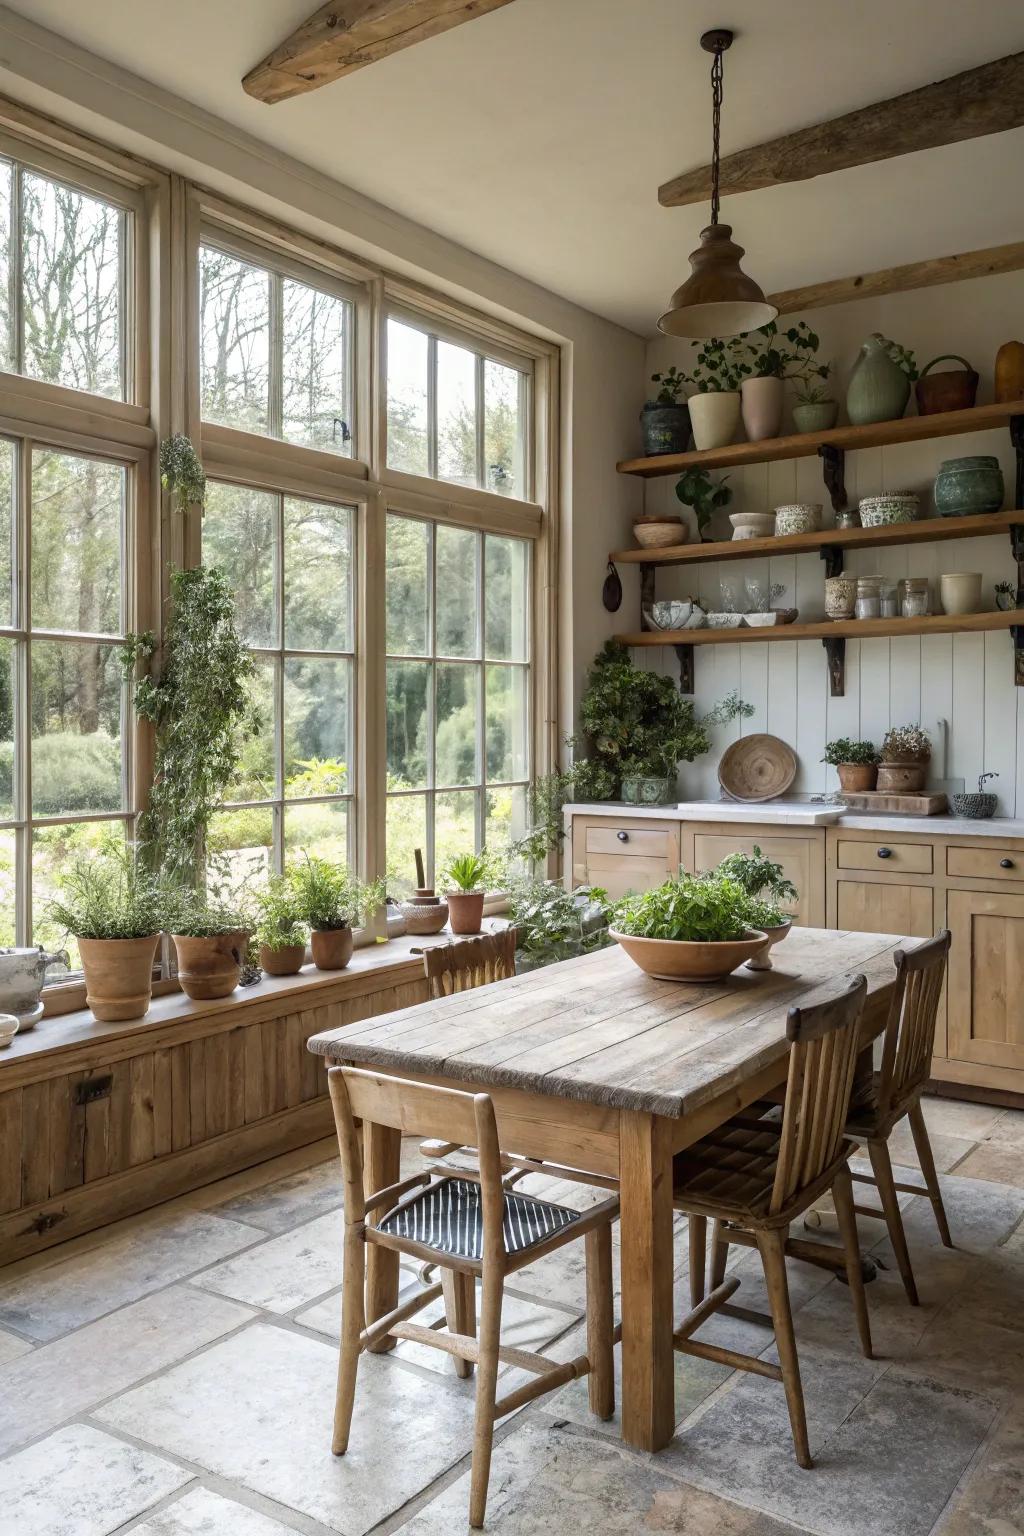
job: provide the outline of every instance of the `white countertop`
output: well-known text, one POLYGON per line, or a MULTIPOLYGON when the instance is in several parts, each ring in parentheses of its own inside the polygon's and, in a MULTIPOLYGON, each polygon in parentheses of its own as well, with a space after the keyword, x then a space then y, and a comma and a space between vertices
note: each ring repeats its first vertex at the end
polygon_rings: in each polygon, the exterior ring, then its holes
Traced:
POLYGON ((1024 838, 1024 820, 1007 818, 969 820, 942 815, 919 817, 845 812, 841 805, 797 800, 779 800, 752 804, 715 800, 703 800, 658 807, 637 807, 619 802, 571 803, 564 808, 566 817, 575 814, 650 819, 789 826, 818 826, 835 825, 856 829, 943 836, 988 837, 1007 839, 1024 838))

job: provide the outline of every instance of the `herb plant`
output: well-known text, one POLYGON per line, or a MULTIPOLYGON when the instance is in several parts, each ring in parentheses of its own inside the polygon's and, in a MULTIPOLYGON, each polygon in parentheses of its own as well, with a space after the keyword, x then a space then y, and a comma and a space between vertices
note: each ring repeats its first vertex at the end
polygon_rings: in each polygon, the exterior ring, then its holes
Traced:
POLYGON ((694 510, 699 534, 703 536, 715 510, 730 505, 732 498, 732 491, 726 483, 728 477, 724 476, 714 483, 707 471, 701 468, 691 467, 682 474, 676 485, 675 493, 680 502, 694 510))
POLYGON ((364 919, 385 901, 383 880, 364 884, 345 866, 305 853, 301 864, 290 871, 287 878, 296 896, 298 919, 316 930, 325 931, 342 929, 364 919))
POLYGON ((162 487, 174 497, 180 511, 184 512, 194 505, 202 506, 205 502, 206 492, 206 476, 199 458, 190 439, 185 434, 175 434, 161 441, 159 456, 159 468, 162 487))
POLYGON ((628 935, 691 942, 722 942, 740 939, 753 924, 750 919, 751 899, 738 881, 718 872, 699 877, 682 872, 653 890, 626 896, 615 908, 612 915, 612 929, 628 935))
POLYGON ((260 896, 258 905, 259 919, 255 937, 258 944, 272 951, 305 944, 307 936, 302 904, 293 881, 281 876, 272 876, 260 896))
POLYGON ((560 884, 544 882, 523 882, 512 886, 509 897, 510 913, 519 937, 519 949, 537 965, 543 965, 603 948, 611 942, 608 932, 609 906, 605 890, 583 886, 568 893, 560 884))
POLYGON ((60 878, 60 893, 47 907, 47 918, 77 938, 104 940, 124 940, 149 937, 162 931, 168 912, 168 897, 153 873, 140 862, 134 849, 110 839, 97 853, 75 859, 60 878))
POLYGON ((687 376, 672 365, 667 371, 651 374, 651 382, 660 385, 654 402, 660 405, 675 405, 680 403, 680 397, 687 381, 687 376))
POLYGON ((791 921, 791 916, 785 912, 774 902, 759 897, 750 897, 747 906, 747 921, 749 926, 763 931, 779 927, 791 921))
POLYGON ((200 893, 182 890, 172 901, 168 917, 168 925, 172 933, 183 937, 210 938, 230 934, 248 934, 252 925, 252 916, 239 906, 212 901, 200 893))
POLYGON ((485 887, 488 876, 491 872, 491 862, 485 853, 466 853, 454 856, 448 860, 441 873, 441 884, 444 889, 454 889, 465 893, 477 891, 485 887))
POLYGON ((761 848, 755 844, 752 855, 737 852, 727 856, 717 867, 715 873, 736 881, 751 898, 772 897, 777 902, 785 900, 797 900, 799 894, 796 887, 785 874, 782 865, 763 854, 761 848))
POLYGON ((931 755, 931 744, 928 732, 919 726, 914 724, 891 729, 886 734, 882 742, 880 755, 882 763, 917 762, 927 762, 931 755))
POLYGON ((859 741, 846 738, 838 738, 826 744, 824 756, 821 761, 832 766, 849 765, 873 765, 879 762, 879 752, 871 741, 859 741))

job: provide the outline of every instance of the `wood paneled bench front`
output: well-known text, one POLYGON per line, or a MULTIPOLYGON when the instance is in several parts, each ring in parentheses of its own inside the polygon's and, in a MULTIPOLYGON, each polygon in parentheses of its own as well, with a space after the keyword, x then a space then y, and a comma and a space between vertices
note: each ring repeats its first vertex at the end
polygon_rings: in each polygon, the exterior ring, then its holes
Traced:
POLYGON ((195 1004, 178 992, 155 998, 146 1020, 120 1025, 101 1025, 86 1011, 46 1019, 0 1054, 0 1266, 332 1134, 333 1122, 322 1064, 305 1048, 310 1035, 426 1000, 423 959, 410 953, 419 940, 400 939, 357 951, 348 970, 332 974, 306 970, 299 977, 269 978, 222 1001, 195 1004))

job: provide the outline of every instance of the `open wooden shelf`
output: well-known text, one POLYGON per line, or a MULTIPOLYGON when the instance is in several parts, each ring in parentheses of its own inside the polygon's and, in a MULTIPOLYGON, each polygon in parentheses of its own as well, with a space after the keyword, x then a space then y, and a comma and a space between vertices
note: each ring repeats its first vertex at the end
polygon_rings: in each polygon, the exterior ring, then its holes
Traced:
POLYGON ((609 554, 610 561, 628 564, 672 566, 790 554, 815 553, 824 551, 905 545, 937 540, 954 540, 1007 533, 1011 528, 1024 527, 1024 510, 1012 510, 991 514, 956 517, 940 517, 870 528, 834 529, 792 535, 632 549, 609 554))
POLYGON ((738 443, 717 449, 628 459, 617 463, 618 472, 648 478, 678 474, 688 467, 728 468, 817 455, 821 448, 844 451, 925 440, 931 438, 986 430, 1007 425, 1013 417, 1024 417, 1024 399, 957 411, 910 417, 864 426, 844 426, 817 433, 796 434, 754 442, 738 443))
POLYGON ((618 641, 630 647, 724 644, 811 639, 864 639, 913 635, 969 633, 1024 627, 1024 609, 1005 611, 996 610, 964 615, 933 615, 925 617, 822 621, 765 627, 743 627, 727 629, 648 630, 616 635, 618 641))

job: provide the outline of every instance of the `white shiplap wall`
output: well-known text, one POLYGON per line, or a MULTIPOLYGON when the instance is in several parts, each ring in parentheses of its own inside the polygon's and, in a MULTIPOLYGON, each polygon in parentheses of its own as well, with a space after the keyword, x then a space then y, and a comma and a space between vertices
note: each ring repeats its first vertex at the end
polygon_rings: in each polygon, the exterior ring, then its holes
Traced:
MULTIPOLYGON (((1024 815, 1024 689, 1014 688, 1011 643, 1006 633, 847 641, 845 698, 830 698, 821 641, 754 643, 695 650, 696 704, 703 711, 734 687, 755 709, 753 716, 716 732, 715 750, 680 773, 681 793, 690 798, 718 795, 717 762, 721 749, 739 734, 768 730, 793 744, 800 760, 795 792, 815 792, 835 788, 835 774, 820 762, 826 740, 842 735, 880 740, 888 726, 919 721, 931 731, 937 752, 932 778, 943 778, 939 721, 948 722, 946 777, 964 779, 969 789, 982 771, 1000 775, 985 787, 997 791, 1000 815, 1024 815)), ((822 355, 838 360, 837 398, 844 399, 846 377, 864 336, 877 329, 915 349, 920 365, 941 352, 963 353, 981 375, 980 401, 991 400, 994 355, 1000 342, 1024 332, 1024 274, 1011 274, 814 312, 806 317, 822 338, 822 355)), ((922 493, 922 515, 933 515, 931 487, 942 459, 970 453, 995 453, 1002 460, 1009 507, 1012 503, 1014 460, 1006 430, 848 453, 845 478, 849 501, 887 489, 910 487, 922 493)), ((852 574, 925 575, 933 579, 933 611, 938 611, 937 580, 942 571, 981 571, 984 607, 994 607, 993 582, 1017 579, 1008 541, 998 538, 848 553, 846 568, 852 574)), ((816 554, 658 571, 657 596, 698 595, 706 606, 718 607, 720 579, 760 573, 787 585, 786 602, 808 621, 824 618, 824 566, 816 554)), ((729 511, 765 510, 787 501, 823 501, 826 524, 833 518, 816 458, 733 470, 728 480, 735 494, 729 511)), ((646 510, 680 511, 671 476, 646 483, 646 510)), ((648 347, 650 371, 686 360, 686 345, 661 339, 648 347)), ((635 662, 678 676, 675 652, 671 648, 635 651, 635 662)), ((731 533, 726 514, 720 514, 723 538, 731 533)), ((628 593, 622 614, 637 600, 628 593)))

